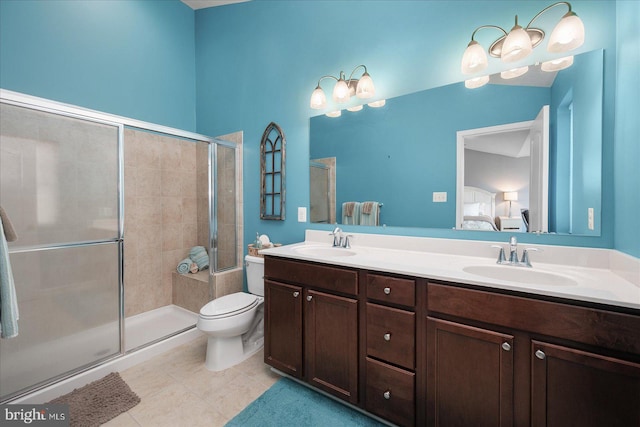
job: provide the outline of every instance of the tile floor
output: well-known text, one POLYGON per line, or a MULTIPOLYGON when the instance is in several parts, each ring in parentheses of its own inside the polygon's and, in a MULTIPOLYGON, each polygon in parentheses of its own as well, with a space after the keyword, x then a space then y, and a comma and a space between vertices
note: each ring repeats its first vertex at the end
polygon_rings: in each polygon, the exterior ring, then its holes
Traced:
POLYGON ((241 364, 220 372, 209 372, 204 365, 207 337, 203 336, 193 341, 119 373, 141 400, 138 405, 105 424, 108 427, 156 427, 169 426, 174 427, 223 426, 249 404, 275 383, 280 377, 269 370, 268 366, 263 363, 263 350, 241 364))

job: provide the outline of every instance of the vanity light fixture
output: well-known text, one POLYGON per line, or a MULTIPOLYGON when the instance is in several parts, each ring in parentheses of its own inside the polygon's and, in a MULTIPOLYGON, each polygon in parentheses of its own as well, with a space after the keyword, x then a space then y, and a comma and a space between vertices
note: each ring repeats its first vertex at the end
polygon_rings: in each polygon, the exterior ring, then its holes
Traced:
POLYGON ((525 67, 521 67, 503 71, 500 74, 502 79, 510 79, 518 77, 525 74, 528 70, 529 66, 523 66, 525 67))
POLYGON ((348 80, 345 77, 345 73, 341 70, 338 77, 330 75, 322 76, 318 81, 317 86, 311 95, 310 104, 310 108, 315 109, 324 109, 327 105, 326 95, 320 85, 321 81, 327 78, 337 80, 333 89, 332 96, 333 100, 338 103, 343 103, 348 102, 353 94, 359 98, 364 99, 372 98, 375 94, 375 88, 372 79, 368 73, 365 65, 359 65, 353 69, 348 80), (359 78, 353 78, 354 73, 361 68, 365 70, 359 78))
POLYGON ((335 111, 334 111, 326 113, 326 116, 329 117, 333 118, 340 117, 341 115, 341 110, 337 110, 335 111))
POLYGON ((386 104, 386 100, 385 99, 381 99, 381 100, 376 101, 366 104, 370 107, 374 108, 378 108, 382 107, 386 104))
POLYGON ((362 104, 347 108, 348 111, 353 112, 361 111, 363 109, 363 105, 362 104))
POLYGON ((565 57, 543 62, 541 65, 541 70, 549 72, 558 71, 569 67, 573 64, 574 60, 574 56, 565 57))
POLYGON ((478 88, 485 85, 489 82, 490 78, 488 75, 484 75, 486 76, 482 76, 469 79, 465 81, 465 86, 466 88, 473 89, 478 88))
POLYGON ((518 16, 515 17, 515 25, 508 33, 501 27, 494 25, 485 25, 477 27, 471 35, 471 40, 464 53, 461 64, 461 71, 465 74, 473 74, 484 70, 488 64, 487 56, 483 48, 474 38, 479 29, 494 28, 505 34, 492 43, 488 50, 490 56, 500 58, 504 62, 515 62, 527 57, 544 39, 545 33, 542 29, 531 27, 534 21, 544 13, 554 7, 560 5, 568 6, 568 11, 556 25, 551 34, 546 50, 553 53, 565 52, 577 48, 583 44, 585 35, 584 26, 581 20, 572 10, 570 3, 566 2, 557 2, 545 8, 534 16, 524 29, 518 23, 518 16))

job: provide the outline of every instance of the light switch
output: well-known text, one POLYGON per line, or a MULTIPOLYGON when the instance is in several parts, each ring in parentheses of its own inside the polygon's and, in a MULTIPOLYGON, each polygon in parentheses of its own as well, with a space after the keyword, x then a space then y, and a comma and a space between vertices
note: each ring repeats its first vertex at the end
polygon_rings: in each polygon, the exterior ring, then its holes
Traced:
POLYGON ((447 192, 433 192, 433 202, 446 202, 447 200, 447 192))
POLYGON ((298 222, 306 222, 307 220, 307 211, 306 207, 298 207, 298 222))
POLYGON ((590 230, 594 230, 594 208, 588 208, 588 229, 590 230))

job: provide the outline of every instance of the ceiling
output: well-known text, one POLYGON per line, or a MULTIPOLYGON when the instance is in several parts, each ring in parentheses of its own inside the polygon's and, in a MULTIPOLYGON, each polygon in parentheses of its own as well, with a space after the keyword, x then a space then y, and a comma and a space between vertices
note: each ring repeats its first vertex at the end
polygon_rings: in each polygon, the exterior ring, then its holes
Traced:
POLYGON ((190 7, 195 10, 199 9, 225 5, 229 4, 245 2, 250 0, 180 0, 186 4, 190 7))

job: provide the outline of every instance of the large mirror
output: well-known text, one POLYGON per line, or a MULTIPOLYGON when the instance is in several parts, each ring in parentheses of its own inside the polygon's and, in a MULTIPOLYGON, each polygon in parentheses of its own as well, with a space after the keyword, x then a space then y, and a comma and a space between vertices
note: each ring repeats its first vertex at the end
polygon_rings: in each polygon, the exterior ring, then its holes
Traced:
POLYGON ((535 63, 524 76, 507 80, 492 75, 489 84, 477 89, 466 89, 463 82, 388 99, 385 106, 378 108, 365 107, 357 112, 343 111, 340 117, 315 116, 310 119, 310 217, 312 222, 358 224, 364 210, 373 211, 377 217, 363 223, 369 225, 453 229, 458 228, 542 232, 582 235, 600 235, 603 78, 603 50, 596 50, 575 56, 572 67, 553 73, 542 72, 535 63), (537 121, 546 109, 546 157, 540 154, 537 121), (479 222, 483 217, 490 217, 494 226, 483 227, 479 222), (533 226, 525 221, 530 214, 537 225, 533 226))

